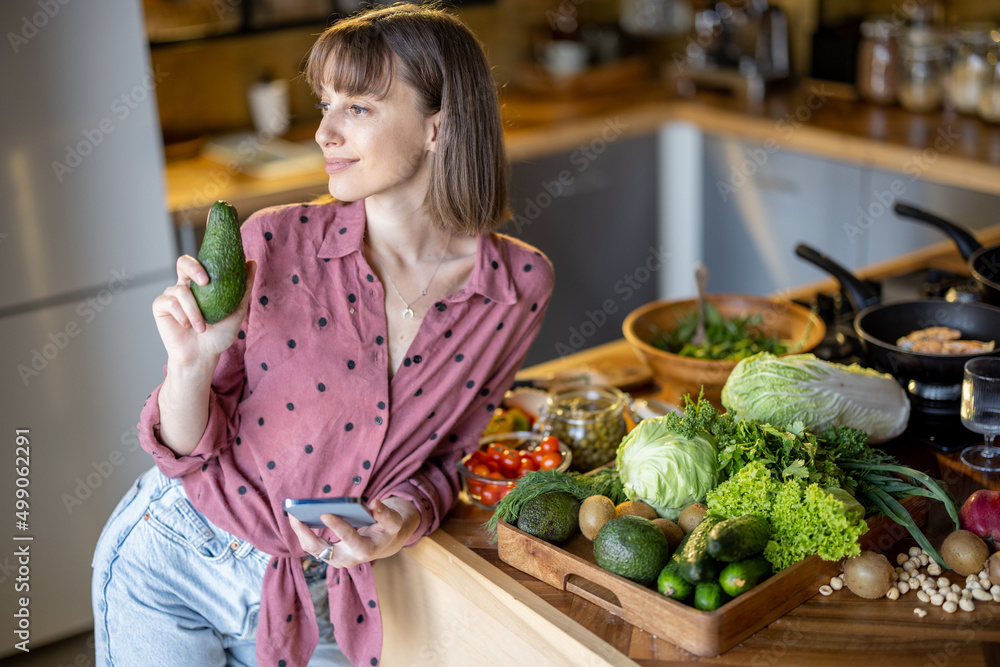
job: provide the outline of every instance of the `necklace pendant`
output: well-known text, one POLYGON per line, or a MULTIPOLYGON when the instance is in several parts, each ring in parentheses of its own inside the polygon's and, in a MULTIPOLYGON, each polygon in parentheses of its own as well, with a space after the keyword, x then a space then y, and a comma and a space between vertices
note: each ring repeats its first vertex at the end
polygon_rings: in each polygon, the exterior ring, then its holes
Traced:
POLYGON ((414 313, 412 309, 410 307, 407 307, 402 311, 402 315, 404 319, 411 319, 414 317, 414 313))

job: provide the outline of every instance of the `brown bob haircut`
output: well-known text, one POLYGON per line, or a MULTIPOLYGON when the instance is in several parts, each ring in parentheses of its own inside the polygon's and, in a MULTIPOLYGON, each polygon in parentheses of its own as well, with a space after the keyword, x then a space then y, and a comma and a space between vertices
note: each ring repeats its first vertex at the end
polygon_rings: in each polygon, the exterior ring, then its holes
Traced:
POLYGON ((305 70, 306 81, 318 96, 324 84, 345 95, 372 95, 380 99, 387 95, 395 74, 415 90, 423 112, 429 115, 441 111, 437 150, 432 155, 430 186, 425 204, 432 219, 445 230, 466 236, 496 230, 508 216, 507 202, 509 178, 497 92, 484 51, 474 34, 454 16, 435 8, 404 3, 386 7, 369 9, 339 21, 322 33, 310 51, 305 70))

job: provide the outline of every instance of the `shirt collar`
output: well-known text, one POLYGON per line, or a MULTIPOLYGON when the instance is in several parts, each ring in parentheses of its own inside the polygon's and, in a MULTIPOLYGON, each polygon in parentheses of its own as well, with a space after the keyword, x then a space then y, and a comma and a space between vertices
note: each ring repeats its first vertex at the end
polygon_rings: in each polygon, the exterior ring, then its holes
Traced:
MULTIPOLYGON (((517 293, 509 268, 502 235, 490 233, 477 236, 477 258, 467 286, 444 299, 451 302, 462 302, 476 293, 500 304, 509 305, 516 303, 517 293)), ((327 229, 317 252, 319 259, 342 258, 354 252, 362 253, 365 218, 364 200, 335 204, 335 212, 333 220, 327 229)))

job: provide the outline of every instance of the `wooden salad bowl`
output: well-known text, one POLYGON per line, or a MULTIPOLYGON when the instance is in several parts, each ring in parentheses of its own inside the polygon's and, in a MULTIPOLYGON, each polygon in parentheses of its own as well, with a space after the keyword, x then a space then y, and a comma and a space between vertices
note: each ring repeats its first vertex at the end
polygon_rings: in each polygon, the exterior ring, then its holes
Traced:
MULTIPOLYGON (((689 394, 695 399, 703 388, 705 398, 721 409, 721 389, 738 362, 696 359, 679 355, 659 349, 649 342, 659 333, 669 333, 677 327, 678 321, 696 312, 697 298, 679 300, 664 300, 648 303, 631 312, 623 322, 623 333, 637 355, 645 362, 661 389, 660 399, 679 406, 683 396, 689 394)), ((733 294, 707 295, 706 299, 725 319, 760 314, 762 319, 760 329, 765 335, 776 337, 792 346, 788 354, 809 352, 817 346, 826 334, 825 324, 819 317, 806 308, 786 299, 733 294)))

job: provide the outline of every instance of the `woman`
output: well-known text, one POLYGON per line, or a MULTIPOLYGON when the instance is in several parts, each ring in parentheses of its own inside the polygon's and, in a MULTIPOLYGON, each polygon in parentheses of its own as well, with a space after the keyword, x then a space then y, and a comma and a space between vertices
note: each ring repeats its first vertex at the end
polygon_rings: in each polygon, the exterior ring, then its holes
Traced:
POLYGON ((281 206, 256 213, 241 227, 251 283, 237 313, 206 327, 187 284, 208 282, 202 267, 188 255, 177 260, 178 281, 154 301, 153 312, 168 355, 165 380, 148 398, 139 423, 142 445, 156 461, 115 508, 94 554, 93 601, 98 664, 131 665, 156 654, 156 665, 276 665, 337 664, 339 650, 355 665, 378 665, 382 631, 371 565, 436 529, 459 492, 455 462, 473 448, 540 327, 553 285, 549 261, 527 245, 493 233, 506 214, 506 167, 496 93, 481 46, 459 21, 440 11, 404 5, 369 11, 338 23, 318 38, 305 72, 324 113, 315 137, 324 152, 333 204, 281 206), (360 496, 378 523, 356 530, 335 515, 322 516, 327 529, 311 530, 283 512, 284 498, 360 496))

